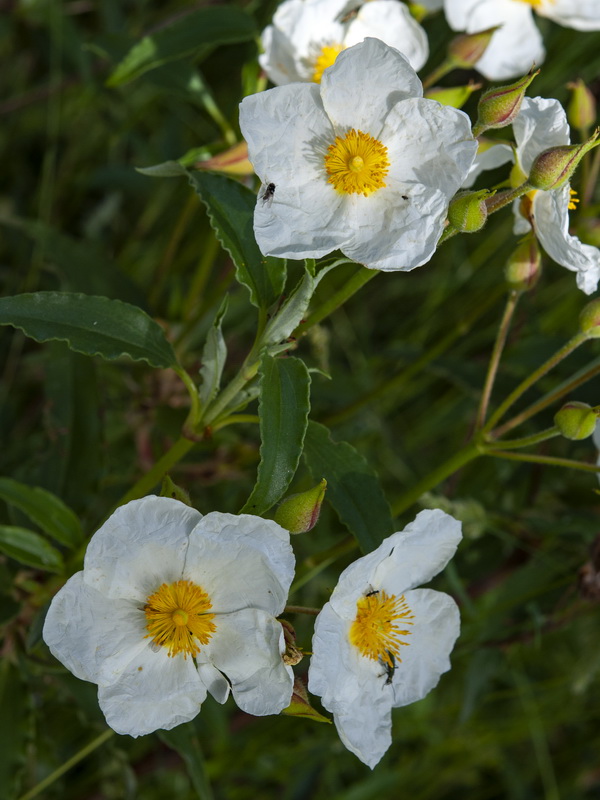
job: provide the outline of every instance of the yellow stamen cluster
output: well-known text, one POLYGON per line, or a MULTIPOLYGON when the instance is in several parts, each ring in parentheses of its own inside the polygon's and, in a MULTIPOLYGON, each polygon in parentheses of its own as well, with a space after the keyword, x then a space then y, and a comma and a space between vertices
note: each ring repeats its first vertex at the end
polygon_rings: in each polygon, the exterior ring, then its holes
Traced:
POLYGON ((538 8, 542 6, 546 3, 548 2, 552 2, 555 0, 520 0, 520 2, 524 2, 524 3, 528 4, 534 8, 538 8))
POLYGON ((404 596, 389 595, 384 591, 377 591, 360 598, 357 602, 357 611, 355 619, 350 628, 349 637, 351 644, 357 647, 362 655, 394 668, 396 661, 401 661, 399 655, 401 647, 410 644, 400 640, 400 636, 410 635, 411 631, 397 627, 400 620, 405 625, 412 625, 413 616, 404 596))
POLYGON ((144 610, 147 621, 146 627, 148 631, 147 637, 152 637, 153 643, 167 648, 169 657, 182 653, 186 659, 188 654, 194 657, 200 652, 200 645, 206 645, 217 628, 212 621, 215 615, 207 611, 212 607, 208 594, 199 586, 188 580, 180 580, 170 584, 163 583, 156 591, 148 597, 144 610))
POLYGON ((580 201, 575 190, 571 189, 570 190, 570 201, 568 207, 569 210, 575 210, 577 206, 577 205, 580 201))
POLYGON ((324 70, 331 66, 335 63, 337 56, 346 48, 341 44, 332 44, 330 45, 324 45, 314 60, 312 80, 317 83, 321 82, 322 77, 324 70))
POLYGON ((390 167, 387 148, 379 141, 368 134, 351 129, 344 138, 337 136, 334 143, 330 145, 324 160, 326 172, 329 176, 328 180, 340 194, 362 194, 366 197, 386 185, 384 179, 388 172, 390 167))

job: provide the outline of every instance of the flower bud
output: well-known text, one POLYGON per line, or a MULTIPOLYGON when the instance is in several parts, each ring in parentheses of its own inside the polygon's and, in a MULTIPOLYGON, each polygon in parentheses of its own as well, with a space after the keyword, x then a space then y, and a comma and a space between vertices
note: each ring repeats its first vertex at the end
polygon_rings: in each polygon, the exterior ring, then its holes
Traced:
POLYGON ((294 666, 300 662, 304 656, 304 653, 296 646, 296 633, 294 628, 289 621, 280 619, 279 621, 282 626, 284 635, 285 651, 282 657, 284 662, 287 666, 294 666))
POLYGON ((600 338, 600 299, 595 299, 586 305, 581 312, 579 318, 580 328, 582 332, 586 333, 588 338, 600 338))
POLYGON ((477 62, 484 54, 490 42, 493 35, 499 26, 494 26, 476 33, 470 34, 462 34, 454 38, 450 43, 448 50, 448 60, 452 62, 455 67, 468 68, 475 66, 477 62))
POLYGON ((246 141, 243 141, 230 148, 206 160, 198 161, 194 164, 194 168, 221 172, 225 174, 241 176, 248 176, 254 174, 254 170, 248 158, 248 149, 246 141))
POLYGON ((489 129, 504 127, 512 123, 519 111, 527 89, 535 77, 539 74, 540 70, 532 70, 528 74, 512 84, 490 88, 483 93, 478 104, 478 118, 474 128, 475 136, 489 129))
POLYGON ((444 105, 450 106, 459 109, 465 104, 473 92, 481 88, 482 84, 470 81, 468 85, 453 87, 433 87, 425 92, 425 98, 434 100, 444 105))
POLYGON ((595 429, 598 416, 596 412, 588 404, 576 401, 572 401, 565 404, 555 415, 554 421, 562 436, 571 440, 581 440, 587 438, 592 435, 595 429))
POLYGON ((163 497, 169 497, 177 500, 191 507, 191 502, 190 497, 187 491, 175 484, 167 473, 162 480, 160 496, 163 497))
POLYGON ((331 723, 331 721, 313 708, 310 704, 307 691, 301 679, 296 677, 294 681, 293 690, 290 705, 281 712, 282 714, 306 718, 310 719, 316 722, 331 723))
POLYGON ((527 236, 520 242, 507 261, 505 269, 505 276, 510 288, 517 291, 526 291, 533 288, 539 279, 541 272, 541 254, 535 236, 527 236))
POLYGON ((292 534, 304 533, 312 529, 318 520, 327 485, 326 479, 322 479, 318 485, 303 493, 292 495, 284 500, 277 509, 273 519, 292 534))
POLYGON ((450 203, 448 213, 448 219, 451 225, 458 230, 463 232, 470 233, 480 230, 484 225, 487 219, 488 214, 485 200, 493 194, 488 189, 470 192, 461 192, 454 197, 450 203))
POLYGON ((560 188, 569 181, 584 155, 599 144, 598 137, 600 133, 600 129, 596 129, 592 136, 585 142, 581 144, 560 146, 547 149, 535 158, 530 171, 529 182, 533 188, 545 190, 554 190, 560 188))
POLYGON ((597 114, 595 97, 585 84, 582 79, 567 84, 572 93, 567 112, 568 120, 570 125, 578 130, 586 131, 595 124, 597 114))

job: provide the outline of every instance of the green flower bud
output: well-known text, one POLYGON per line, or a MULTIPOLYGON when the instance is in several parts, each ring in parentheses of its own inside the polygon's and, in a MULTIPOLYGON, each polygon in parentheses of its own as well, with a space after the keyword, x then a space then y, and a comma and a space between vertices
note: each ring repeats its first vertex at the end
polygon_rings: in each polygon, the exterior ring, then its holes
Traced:
POLYGON ((425 98, 437 101, 444 105, 450 106, 459 109, 465 104, 473 92, 481 88, 482 84, 471 82, 468 85, 455 87, 433 87, 425 92, 425 98))
POLYGON ((456 67, 467 68, 475 66, 477 62, 484 54, 490 42, 493 35, 499 26, 495 26, 485 30, 471 34, 462 34, 454 38, 450 43, 448 50, 448 60, 452 62, 456 67))
POLYGON ((598 138, 600 132, 598 128, 587 141, 581 144, 560 146, 547 149, 537 156, 532 166, 529 177, 529 182, 533 188, 545 190, 554 190, 560 188, 569 181, 584 155, 599 144, 598 138))
POLYGON ((596 102, 595 97, 585 84, 582 79, 567 84, 572 93, 567 112, 569 124, 576 129, 586 131, 594 125, 597 117, 596 102))
POLYGON ((484 225, 487 219, 488 214, 485 200, 493 194, 488 189, 470 192, 462 192, 456 195, 450 203, 448 213, 448 218, 451 225, 458 230, 463 232, 470 233, 480 230, 484 225))
POLYGON ((273 519, 292 534, 304 533, 312 529, 318 520, 327 485, 326 479, 322 479, 318 485, 303 493, 292 495, 284 500, 277 509, 273 519))
POLYGON ((600 338, 600 299, 595 299, 586 305, 581 312, 579 318, 580 328, 582 332, 586 333, 588 338, 600 338))
POLYGON ((295 677, 290 704, 287 708, 283 709, 281 713, 285 715, 300 717, 310 719, 316 722, 327 723, 331 724, 331 721, 320 713, 310 705, 307 691, 301 679, 295 677))
POLYGON ((572 401, 565 404, 555 415, 554 421, 562 436, 571 440, 581 440, 587 438, 592 435, 595 429, 598 416, 594 409, 583 402, 572 401))
POLYGON ((532 70, 526 76, 511 84, 488 89, 482 95, 478 104, 478 118, 474 128, 474 134, 478 135, 485 130, 504 127, 512 123, 519 111, 527 89, 535 77, 539 74, 540 70, 532 70))
POLYGON ((505 276, 510 288, 517 291, 526 291, 533 288, 539 279, 541 272, 541 254, 535 236, 528 236, 520 242, 507 261, 505 269, 505 276))
POLYGON ((161 486, 160 497, 169 497, 177 500, 191 507, 191 501, 188 492, 184 489, 175 484, 168 474, 164 476, 161 486))

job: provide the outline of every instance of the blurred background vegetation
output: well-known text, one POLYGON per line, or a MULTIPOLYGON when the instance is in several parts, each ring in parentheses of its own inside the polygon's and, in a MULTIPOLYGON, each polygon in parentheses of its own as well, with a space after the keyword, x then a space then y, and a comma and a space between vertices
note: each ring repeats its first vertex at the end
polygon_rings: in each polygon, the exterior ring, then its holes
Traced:
MULTIPOLYGON (((598 593, 581 590, 581 569, 600 570, 600 553, 590 551, 600 532, 597 481, 593 474, 487 458, 479 458, 398 519, 398 530, 423 506, 440 506, 463 520, 466 538, 451 566, 432 585, 450 592, 462 606, 463 632, 452 657, 453 669, 424 701, 394 712, 393 745, 373 773, 343 748, 332 726, 286 717, 254 718, 208 699, 195 721, 172 733, 135 739, 115 735, 43 791, 42 797, 68 800, 125 798, 308 799, 427 798, 586 800, 600 797, 600 635, 598 593)), ((5 296, 48 288, 103 295, 137 304, 162 323, 189 373, 197 374, 203 341, 225 291, 231 295, 224 330, 229 349, 228 375, 242 362, 256 322, 246 289, 236 284, 230 258, 217 244, 203 207, 185 179, 151 179, 134 169, 176 159, 194 147, 217 153, 238 137, 237 109, 240 98, 257 86, 257 34, 270 20, 276 3, 241 2, 255 30, 243 41, 208 47, 111 89, 106 79, 135 42, 173 18, 204 5, 143 0, 3 1, 0 19, 0 129, 4 179, 0 197, 0 283, 5 296)), ((351 442, 377 471, 392 508, 399 495, 465 444, 473 428, 481 386, 503 307, 503 265, 515 243, 508 209, 477 235, 457 237, 443 246, 428 265, 407 274, 381 274, 297 345, 296 355, 333 377, 312 374, 312 418, 331 426, 335 438, 351 442)), ((75 510, 89 536, 112 506, 177 438, 187 412, 188 395, 177 375, 124 360, 110 363, 75 354, 59 343, 39 345, 8 327, 0 335, 0 474, 53 491, 75 510)), ((0 798, 19 797, 107 729, 96 702, 96 687, 72 677, 51 657, 39 636, 45 607, 62 579, 3 556, 0 562, 0 798)), ((577 331, 577 315, 586 302, 572 274, 548 261, 541 282, 519 305, 494 394, 495 403, 577 331)), ((256 425, 227 427, 199 443, 171 474, 200 511, 239 511, 252 489, 259 455, 256 425)), ((349 535, 327 506, 316 529, 294 540, 300 585, 290 602, 320 607, 357 550, 347 552, 319 571, 349 535)), ((547 61, 529 93, 569 100, 566 83, 580 77, 598 91, 598 34, 580 34, 539 19, 548 50, 547 61)), ((525 405, 600 356, 593 342, 580 350, 525 397, 525 405)), ((432 54, 424 75, 442 60, 449 33, 442 14, 425 21, 432 54)), ((590 440, 577 443, 554 439, 538 451, 592 462, 596 453, 590 440)), ((344 284, 356 267, 335 269, 319 287, 321 297, 344 284)), ((524 435, 551 425, 554 407, 518 430, 524 435)), ((573 397, 596 405, 600 400, 597 378, 573 397)), ((300 644, 309 652, 312 620, 295 619, 300 644)), ((600 240, 594 205, 583 223, 588 241, 600 240)), ((0 522, 25 524, 16 510, 0 504, 0 522)), ((302 464, 292 490, 306 489, 312 481, 302 464)), ((460 85, 476 73, 449 74, 443 85, 460 85)), ((306 676, 308 657, 295 670, 306 676)))

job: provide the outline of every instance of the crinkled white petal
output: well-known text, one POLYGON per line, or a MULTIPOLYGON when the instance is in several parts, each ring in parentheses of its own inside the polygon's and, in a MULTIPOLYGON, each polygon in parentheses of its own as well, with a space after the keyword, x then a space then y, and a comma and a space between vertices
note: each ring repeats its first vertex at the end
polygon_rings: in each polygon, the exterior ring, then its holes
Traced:
POLYGON ((208 593, 214 612, 226 613, 250 607, 261 609, 273 615, 279 614, 284 608, 294 571, 295 558, 290 543, 289 532, 273 521, 246 514, 236 515, 212 511, 204 517, 190 534, 189 545, 183 576, 200 586, 208 593))
POLYGON ((144 613, 131 600, 109 599, 83 581, 83 572, 78 572, 70 578, 53 599, 44 623, 43 638, 53 655, 77 677, 86 681, 110 683, 117 679, 130 662, 149 646, 149 640, 144 638, 146 634, 144 613))
POLYGON ((546 56, 541 35, 534 21, 531 6, 518 0, 445 0, 445 10, 447 19, 452 29, 474 33, 495 26, 502 26, 494 34, 486 50, 476 65, 476 69, 490 80, 502 80, 524 75, 534 64, 541 64, 546 56))
POLYGON ((505 144, 497 144, 483 149, 479 148, 477 154, 465 180, 462 185, 465 188, 470 188, 475 182, 478 177, 483 171, 493 169, 513 160, 514 156, 512 147, 505 144))
POLYGON ((99 686, 98 695, 99 703, 109 725, 118 733, 135 737, 147 734, 159 729, 169 730, 194 718, 198 713, 207 693, 206 687, 202 682, 192 658, 184 658, 182 654, 170 658, 165 648, 148 648, 139 654, 122 674, 117 682, 107 686, 99 686))
POLYGON ((367 38, 363 42, 345 50, 339 55, 334 65, 324 72, 320 87, 323 106, 333 125, 336 133, 343 135, 350 129, 360 130, 378 139, 389 111, 401 100, 411 97, 422 97, 422 86, 418 77, 404 56, 378 39, 367 38))
POLYGON ((518 162, 524 172, 528 175, 535 158, 548 148, 570 144, 570 133, 566 113, 559 101, 555 99, 538 97, 530 98, 525 97, 523 101, 519 112, 513 123, 513 131, 517 146, 516 153, 518 162))
POLYGON ((537 191, 533 199, 533 215, 535 232, 540 243, 549 256, 555 261, 568 269, 577 273, 577 286, 588 295, 597 290, 600 277, 600 249, 583 243, 578 238, 569 234, 569 213, 570 191, 568 183, 562 189, 554 191, 537 191))
POLYGON ((349 641, 350 621, 339 616, 327 602, 317 618, 312 643, 312 654, 308 677, 309 692, 321 697, 323 706, 333 714, 337 730, 344 745, 372 769, 376 765, 391 744, 391 709, 393 701, 393 693, 390 685, 386 685, 387 676, 384 667, 378 662, 363 656, 349 641))
POLYGON ((84 563, 84 581, 110 598, 128 598, 142 602, 163 583, 180 580, 187 548, 189 534, 202 516, 199 512, 176 500, 164 497, 149 496, 138 500, 134 500, 117 509, 93 536, 86 551, 84 563))
POLYGON ((405 55, 414 70, 420 70, 425 64, 429 54, 429 49, 427 36, 424 30, 409 12, 407 6, 397 0, 371 0, 361 6, 356 16, 350 20, 344 42, 345 47, 349 47, 359 43, 368 37, 376 38, 395 48, 405 55))
POLYGON ((439 509, 421 511, 414 520, 404 530, 387 537, 377 549, 354 562, 342 573, 330 599, 330 603, 340 616, 350 619, 355 617, 357 600, 369 591, 382 589, 391 594, 400 595, 413 588, 428 581, 445 567, 454 554, 462 536, 460 522, 439 509))
POLYGON ((288 37, 278 28, 272 25, 262 31, 261 42, 264 52, 259 55, 259 63, 273 84, 282 85, 296 81, 300 81, 304 78, 298 73, 293 56, 293 49, 288 37))
POLYGON ((547 0, 540 6, 536 7, 536 12, 563 26, 583 31, 591 31, 600 30, 600 3, 596 0, 547 0))
POLYGON ((207 660, 204 652, 205 648, 203 648, 196 658, 197 669, 202 683, 206 686, 207 690, 215 700, 221 704, 225 703, 230 693, 230 687, 229 683, 224 676, 211 662, 207 660))
POLYGON ((391 684, 394 696, 393 707, 406 705, 423 698, 438 684, 441 674, 449 670, 451 666, 449 656, 460 633, 460 617, 458 608, 454 600, 448 594, 428 589, 416 589, 404 593, 405 599, 414 617, 410 626, 405 627, 411 632, 402 639, 408 643, 400 651, 401 662, 397 663, 391 684))
POLYGON ((293 685, 293 671, 283 663, 282 656, 285 650, 282 626, 272 615, 258 609, 246 609, 232 614, 220 614, 215 618, 216 630, 204 649, 205 655, 220 670, 226 674, 230 682, 233 696, 238 706, 246 712, 258 716, 278 713, 290 704, 293 685))

